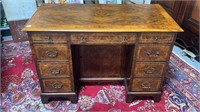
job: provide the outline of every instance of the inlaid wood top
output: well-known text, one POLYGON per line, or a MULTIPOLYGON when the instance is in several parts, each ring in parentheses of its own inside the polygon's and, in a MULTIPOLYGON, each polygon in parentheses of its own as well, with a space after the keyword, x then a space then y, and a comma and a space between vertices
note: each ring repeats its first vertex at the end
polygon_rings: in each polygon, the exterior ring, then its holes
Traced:
POLYGON ((23 31, 55 31, 78 32, 181 32, 183 31, 177 24, 161 6, 157 4, 146 5, 142 4, 141 5, 137 4, 124 4, 120 5, 108 4, 105 5, 95 4, 43 4, 28 22, 23 29, 23 31))

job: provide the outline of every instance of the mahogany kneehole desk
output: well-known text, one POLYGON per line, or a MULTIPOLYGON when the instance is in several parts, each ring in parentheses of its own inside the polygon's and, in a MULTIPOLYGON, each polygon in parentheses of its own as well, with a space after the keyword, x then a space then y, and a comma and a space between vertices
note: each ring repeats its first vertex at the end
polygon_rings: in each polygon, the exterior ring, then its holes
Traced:
POLYGON ((155 102, 160 101, 161 95, 161 91, 167 66, 177 32, 184 32, 159 4, 149 5, 137 5, 133 4, 115 5, 104 5, 94 4, 90 5, 74 4, 69 5, 65 4, 43 4, 27 23, 23 29, 23 31, 27 31, 29 36, 33 54, 37 68, 38 75, 41 87, 41 98, 43 103, 47 103, 51 100, 58 99, 68 99, 75 103, 77 102, 80 85, 81 82, 98 82, 105 81, 112 82, 119 81, 124 82, 126 89, 126 102, 131 102, 135 96, 153 96, 155 102))

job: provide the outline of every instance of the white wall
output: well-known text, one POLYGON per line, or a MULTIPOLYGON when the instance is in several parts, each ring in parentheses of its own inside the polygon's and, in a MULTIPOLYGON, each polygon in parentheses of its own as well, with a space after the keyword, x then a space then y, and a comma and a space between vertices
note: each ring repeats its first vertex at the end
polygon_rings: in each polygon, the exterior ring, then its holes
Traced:
POLYGON ((137 4, 150 4, 151 2, 151 0, 129 0, 137 4))
POLYGON ((62 3, 72 4, 73 3, 78 3, 83 4, 83 0, 44 0, 46 4, 47 3, 52 3, 52 2, 57 4, 62 3))
POLYGON ((122 4, 122 1, 126 1, 124 2, 130 4, 128 3, 132 4, 130 3, 140 4, 150 4, 151 2, 151 0, 99 0, 99 4, 122 4), (132 2, 130 2, 130 1, 131 1, 132 2))
POLYGON ((6 17, 8 21, 19 20, 28 19, 34 14, 37 9, 36 2, 35 0, 2 0, 3 7, 5 12, 6 17))
POLYGON ((122 0, 99 0, 99 4, 122 4, 122 0))

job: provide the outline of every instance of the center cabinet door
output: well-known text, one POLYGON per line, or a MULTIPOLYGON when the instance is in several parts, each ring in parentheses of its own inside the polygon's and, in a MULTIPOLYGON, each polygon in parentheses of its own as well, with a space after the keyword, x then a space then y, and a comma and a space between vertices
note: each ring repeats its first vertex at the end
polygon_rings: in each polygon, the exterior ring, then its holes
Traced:
POLYGON ((98 46, 92 45, 84 45, 80 47, 81 59, 80 58, 81 64, 81 77, 84 78, 94 78, 111 77, 119 77, 121 76, 122 56, 123 49, 122 46, 112 45, 96 45, 98 46))
POLYGON ((81 70, 80 77, 83 78, 118 78, 122 77, 121 78, 125 77, 126 73, 126 69, 128 65, 126 59, 130 59, 127 51, 130 50, 124 45, 84 45, 80 46, 80 60, 81 70))

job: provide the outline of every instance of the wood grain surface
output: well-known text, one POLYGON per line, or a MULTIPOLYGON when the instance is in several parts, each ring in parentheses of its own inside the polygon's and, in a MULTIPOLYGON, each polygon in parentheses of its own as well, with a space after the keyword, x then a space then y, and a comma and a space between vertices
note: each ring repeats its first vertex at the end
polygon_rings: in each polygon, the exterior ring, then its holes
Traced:
POLYGON ((183 31, 177 24, 161 6, 157 4, 150 5, 140 4, 142 5, 136 4, 126 4, 122 5, 110 4, 103 5, 97 4, 83 4, 85 5, 79 4, 43 4, 28 22, 23 29, 23 31, 54 31, 87 32, 181 32, 183 31))

